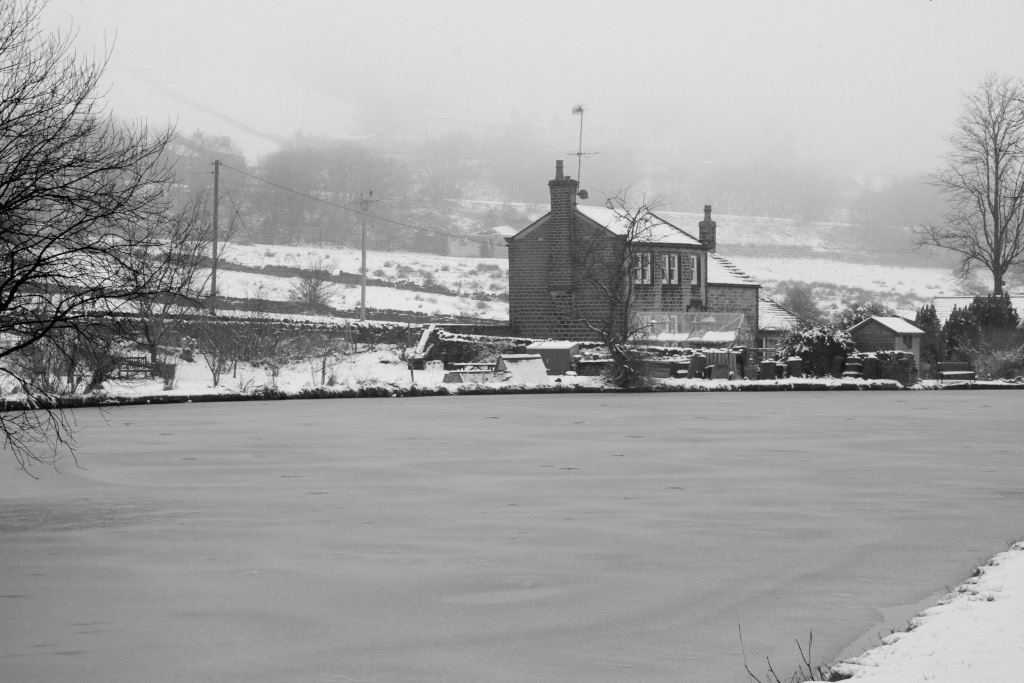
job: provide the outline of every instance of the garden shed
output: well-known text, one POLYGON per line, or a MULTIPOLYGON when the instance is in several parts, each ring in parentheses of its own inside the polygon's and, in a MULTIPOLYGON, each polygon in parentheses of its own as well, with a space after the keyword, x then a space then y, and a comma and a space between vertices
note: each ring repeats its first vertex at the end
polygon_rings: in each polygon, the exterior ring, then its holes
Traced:
POLYGON ((849 332, 858 351, 867 352, 888 351, 892 350, 912 352, 915 359, 920 359, 921 341, 925 332, 900 317, 872 316, 850 328, 849 332))

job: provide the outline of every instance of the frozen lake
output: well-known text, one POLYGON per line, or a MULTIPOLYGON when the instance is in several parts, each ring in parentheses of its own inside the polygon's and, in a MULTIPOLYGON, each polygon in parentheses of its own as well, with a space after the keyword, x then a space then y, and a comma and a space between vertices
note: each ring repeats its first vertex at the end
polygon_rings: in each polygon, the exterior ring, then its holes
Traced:
POLYGON ((768 655, 784 679, 797 666, 794 642, 814 630, 815 660, 831 659, 854 640, 895 626, 1024 532, 1024 459, 1020 456, 1024 392, 923 392, 528 396, 225 403, 142 407, 80 412, 80 464, 32 481, 5 452, 0 485, 0 680, 439 681, 601 680, 746 681, 736 626, 741 623, 748 662, 760 677, 768 655))

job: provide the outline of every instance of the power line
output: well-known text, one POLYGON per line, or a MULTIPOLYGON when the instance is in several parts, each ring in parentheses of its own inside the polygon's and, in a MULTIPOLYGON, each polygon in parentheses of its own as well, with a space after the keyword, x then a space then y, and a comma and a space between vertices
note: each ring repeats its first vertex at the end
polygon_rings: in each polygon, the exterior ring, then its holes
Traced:
POLYGON ((422 232, 434 234, 481 244, 491 244, 489 241, 451 233, 443 230, 418 226, 388 218, 379 215, 366 213, 364 211, 308 194, 257 176, 231 166, 222 162, 221 167, 234 171, 242 175, 304 198, 331 206, 361 216, 366 215, 380 221, 422 232))
POLYGON ((224 185, 224 189, 227 196, 234 209, 234 213, 242 224, 243 229, 245 230, 247 234, 252 234, 234 200, 228 188, 224 185))

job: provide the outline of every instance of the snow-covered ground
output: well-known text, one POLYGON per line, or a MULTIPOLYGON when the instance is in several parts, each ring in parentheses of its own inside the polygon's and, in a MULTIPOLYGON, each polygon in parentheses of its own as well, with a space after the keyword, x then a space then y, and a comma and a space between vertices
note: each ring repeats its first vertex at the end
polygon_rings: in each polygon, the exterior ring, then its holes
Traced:
POLYGON ((929 298, 954 291, 955 283, 948 268, 908 267, 844 261, 833 258, 786 258, 774 257, 726 256, 736 265, 764 285, 787 280, 828 283, 842 286, 857 287, 885 293, 913 294, 921 298, 929 298))
POLYGON ((911 681, 935 681, 951 683, 984 682, 1016 682, 1024 679, 1024 543, 1018 542, 1007 551, 996 556, 973 577, 950 593, 936 606, 926 610, 911 621, 912 630, 893 633, 883 639, 883 644, 832 668, 837 673, 873 683, 907 683, 911 681))
MULTIPOLYGON (((718 225, 717 238, 719 244, 750 245, 809 248, 820 251, 827 250, 837 250, 850 245, 850 226, 840 223, 820 222, 800 223, 792 219, 721 214, 714 214, 713 218, 718 225)), ((658 211, 658 213, 674 224, 696 236, 699 229, 698 223, 704 219, 703 213, 658 211)))
MULTIPOLYGON (((490 301, 389 287, 367 286, 366 307, 374 309, 414 311, 436 316, 459 315, 498 320, 508 320, 508 306, 506 302, 494 300, 490 301)), ((243 298, 257 298, 257 292, 261 298, 276 301, 287 301, 295 279, 236 271, 218 270, 218 291, 223 296, 243 298)), ((361 294, 359 286, 338 284, 329 298, 332 307, 342 310, 350 310, 359 306, 361 294)))
MULTIPOLYGON (((741 217, 740 228, 731 226, 732 238, 765 244, 784 244, 790 237, 800 246, 813 248, 812 255, 801 257, 730 255, 726 244, 719 251, 761 284, 769 297, 782 281, 817 283, 820 306, 825 310, 838 310, 850 296, 868 296, 908 314, 935 296, 962 293, 947 267, 905 266, 878 263, 861 254, 842 251, 843 226, 816 224, 810 227, 794 225, 792 221, 741 217)), ((418 253, 368 251, 367 266, 369 278, 441 285, 466 296, 439 295, 395 288, 368 287, 367 304, 370 308, 413 311, 434 315, 461 315, 492 319, 507 319, 508 303, 471 299, 472 294, 502 295, 508 292, 508 261, 503 259, 465 258, 418 253)), ((252 268, 279 266, 309 268, 311 264, 324 259, 334 271, 359 273, 361 253, 354 248, 252 244, 228 246, 223 260, 252 268)), ((293 279, 225 270, 217 273, 221 292, 229 296, 251 298, 262 283, 264 298, 286 301, 293 279)), ((339 287, 332 299, 333 307, 349 310, 359 304, 358 287, 339 287)), ((687 214, 670 215, 684 222, 699 216, 687 214)))
MULTIPOLYGON (((367 277, 392 280, 409 280, 421 285, 426 280, 469 294, 479 292, 495 294, 507 291, 508 260, 492 258, 463 258, 413 252, 386 252, 367 250, 367 277)), ((350 273, 358 273, 361 266, 361 251, 353 248, 335 247, 265 245, 261 244, 245 245, 228 245, 224 260, 246 266, 260 268, 269 265, 309 268, 310 263, 324 258, 331 263, 334 271, 341 270, 350 273)))

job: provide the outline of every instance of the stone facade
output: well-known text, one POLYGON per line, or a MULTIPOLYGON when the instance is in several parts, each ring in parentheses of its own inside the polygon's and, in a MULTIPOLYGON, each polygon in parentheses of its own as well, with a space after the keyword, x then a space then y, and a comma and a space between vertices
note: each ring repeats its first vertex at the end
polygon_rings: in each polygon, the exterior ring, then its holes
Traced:
POLYGON ((759 288, 755 286, 743 285, 709 284, 707 295, 707 309, 711 311, 724 311, 742 313, 746 316, 751 329, 757 329, 758 321, 758 294, 759 288))
MULTIPOLYGON (((600 340, 600 334, 593 328, 605 324, 611 316, 610 296, 600 291, 603 284, 631 294, 630 312, 642 317, 646 314, 672 319, 681 312, 710 311, 743 313, 747 318, 751 340, 756 329, 759 285, 750 280, 721 285, 709 281, 709 255, 716 247, 716 224, 711 218, 711 206, 705 206, 705 219, 699 223, 700 240, 659 218, 661 230, 656 238, 632 240, 594 218, 603 210, 595 207, 577 207, 577 181, 564 174, 561 160, 557 162, 555 178, 549 182, 551 211, 514 236, 507 239, 509 258, 509 298, 510 324, 515 334, 526 337, 578 340, 600 340), (618 268, 607 268, 603 277, 594 263, 620 262, 627 249, 628 263, 637 259, 647 267, 638 279, 618 268)), ((620 306, 615 316, 624 317, 620 306)), ((615 324, 626 325, 625 319, 615 324)))

